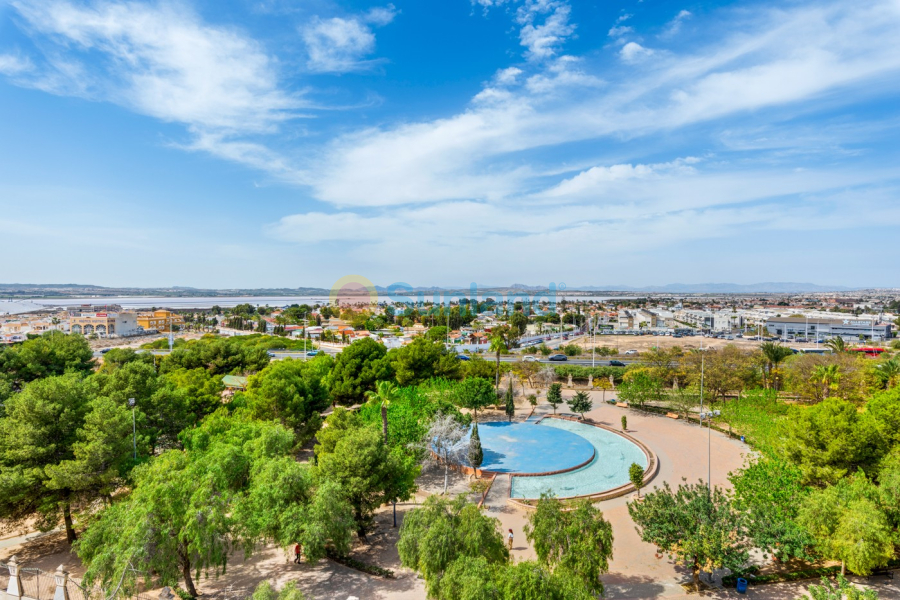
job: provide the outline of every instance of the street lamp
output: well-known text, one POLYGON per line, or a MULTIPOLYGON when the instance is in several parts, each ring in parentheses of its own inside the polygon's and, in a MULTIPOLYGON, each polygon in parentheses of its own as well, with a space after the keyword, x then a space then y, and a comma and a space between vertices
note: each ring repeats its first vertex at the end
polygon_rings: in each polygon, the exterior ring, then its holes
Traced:
POLYGON ((136 463, 136 425, 135 410, 136 402, 135 398, 129 398, 127 402, 128 406, 132 408, 133 418, 133 458, 136 463))

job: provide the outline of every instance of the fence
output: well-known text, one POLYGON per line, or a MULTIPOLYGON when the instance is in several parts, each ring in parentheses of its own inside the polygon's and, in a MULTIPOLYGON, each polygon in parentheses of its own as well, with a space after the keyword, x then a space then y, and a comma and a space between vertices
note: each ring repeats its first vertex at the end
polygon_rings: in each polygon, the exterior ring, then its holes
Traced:
POLYGON ((99 588, 87 589, 71 578, 61 565, 54 573, 49 573, 37 568, 26 568, 19 564, 17 559, 14 555, 7 563, 0 562, 0 600, 112 600, 116 599, 149 600, 174 600, 174 596, 169 588, 164 588, 158 598, 147 594, 124 594, 120 587, 108 594, 99 588))

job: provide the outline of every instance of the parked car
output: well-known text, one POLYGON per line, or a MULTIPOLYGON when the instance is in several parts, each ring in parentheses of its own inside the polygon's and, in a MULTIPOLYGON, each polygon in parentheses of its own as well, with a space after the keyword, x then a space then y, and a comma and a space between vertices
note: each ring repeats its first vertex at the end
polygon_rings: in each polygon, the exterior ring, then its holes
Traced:
POLYGON ((311 350, 306 353, 307 356, 314 356, 318 355, 320 351, 318 350, 311 350))
POLYGON ((609 362, 609 366, 620 367, 624 367, 627 365, 623 362, 618 360, 610 360, 609 362))
POLYGON ((527 355, 523 357, 523 361, 526 362, 539 362, 540 358, 534 355, 527 355))
POLYGON ((638 354, 638 351, 633 349, 629 349, 631 350, 626 350, 624 353, 624 355, 629 356, 638 354))
POLYGON ((471 359, 470 357, 464 354, 457 354, 457 358, 460 360, 465 361, 470 361, 471 359))
POLYGON ((566 355, 564 354, 556 354, 548 357, 549 362, 550 361, 566 361, 568 360, 566 355))

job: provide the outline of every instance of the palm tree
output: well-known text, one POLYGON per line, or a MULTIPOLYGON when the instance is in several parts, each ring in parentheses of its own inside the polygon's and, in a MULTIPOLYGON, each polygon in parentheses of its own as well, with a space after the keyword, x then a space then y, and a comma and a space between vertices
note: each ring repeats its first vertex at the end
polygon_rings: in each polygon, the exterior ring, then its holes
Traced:
POLYGON ((876 366, 882 376, 885 380, 887 389, 891 389, 893 382, 900 374, 900 359, 894 357, 884 361, 876 366))
POLYGON ((836 364, 831 364, 829 365, 819 365, 815 367, 813 374, 813 378, 823 385, 823 395, 824 399, 828 399, 830 388, 840 380, 840 367, 836 364))
POLYGON ((388 422, 387 411, 390 404, 397 396, 397 387, 393 382, 387 381, 377 381, 375 391, 367 391, 366 395, 368 402, 381 404, 381 412, 383 428, 383 435, 385 443, 387 443, 388 435, 388 422))
POLYGON ((846 344, 843 338, 838 336, 839 337, 834 337, 825 342, 825 346, 829 348, 832 352, 836 354, 846 352, 847 349, 846 344))
MULTIPOLYGON (((792 355, 793 351, 789 348, 772 342, 766 342, 760 345, 760 349, 766 362, 766 369, 768 373, 774 371, 783 360, 792 355)), ((768 378, 766 378, 766 386, 768 389, 768 378)))

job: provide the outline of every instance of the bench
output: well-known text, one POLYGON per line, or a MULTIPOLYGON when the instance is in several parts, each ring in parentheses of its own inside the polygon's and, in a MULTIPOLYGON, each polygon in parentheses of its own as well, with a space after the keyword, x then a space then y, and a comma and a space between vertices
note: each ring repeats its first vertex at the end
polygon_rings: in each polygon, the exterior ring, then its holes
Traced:
POLYGON ((615 405, 619 407, 627 408, 629 404, 621 402, 616 402, 615 405))
POLYGON ((679 419, 680 417, 680 415, 676 413, 671 412, 667 412, 666 415, 669 418, 675 419, 679 419))

